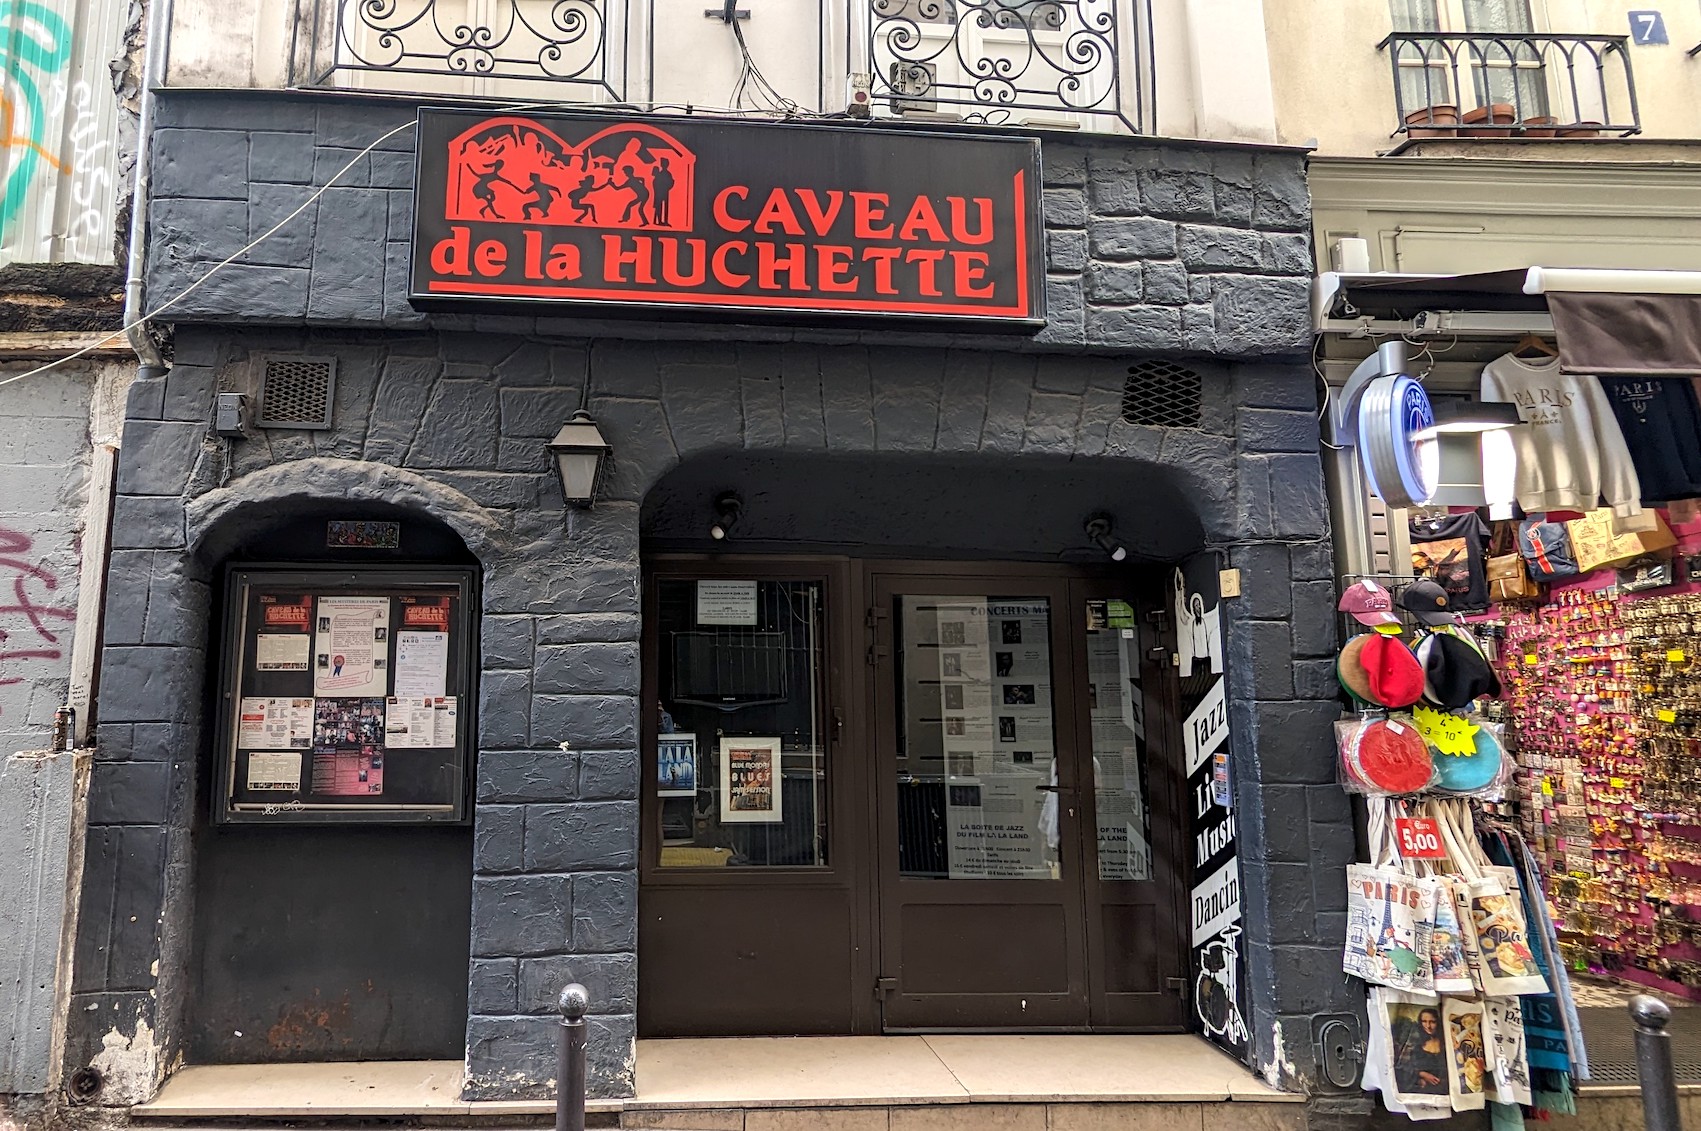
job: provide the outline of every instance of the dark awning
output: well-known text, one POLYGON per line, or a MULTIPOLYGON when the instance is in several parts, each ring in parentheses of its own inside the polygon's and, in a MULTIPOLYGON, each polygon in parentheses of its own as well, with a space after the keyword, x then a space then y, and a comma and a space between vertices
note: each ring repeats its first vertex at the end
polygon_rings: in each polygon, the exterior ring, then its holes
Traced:
POLYGON ((1533 267, 1462 275, 1322 274, 1315 313, 1322 319, 1349 317, 1408 319, 1421 312, 1471 311, 1485 315, 1475 320, 1477 336, 1514 336, 1515 315, 1503 329, 1493 316, 1496 312, 1546 311, 1551 319, 1563 372, 1602 375, 1701 377, 1701 272, 1533 267))
POLYGON ((1552 291, 1546 295, 1555 330, 1562 372, 1581 374, 1636 376, 1701 377, 1701 295, 1609 293, 1578 291, 1552 291))

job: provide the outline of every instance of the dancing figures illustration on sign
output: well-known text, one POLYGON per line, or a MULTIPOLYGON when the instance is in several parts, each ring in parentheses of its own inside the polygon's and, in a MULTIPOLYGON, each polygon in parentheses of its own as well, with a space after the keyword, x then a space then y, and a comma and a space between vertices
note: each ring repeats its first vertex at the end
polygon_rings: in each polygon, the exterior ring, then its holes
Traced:
POLYGON ((448 193, 449 219, 669 231, 690 231, 696 156, 664 131, 647 125, 627 123, 602 129, 577 145, 569 144, 549 129, 524 118, 504 118, 482 124, 451 142, 448 193))

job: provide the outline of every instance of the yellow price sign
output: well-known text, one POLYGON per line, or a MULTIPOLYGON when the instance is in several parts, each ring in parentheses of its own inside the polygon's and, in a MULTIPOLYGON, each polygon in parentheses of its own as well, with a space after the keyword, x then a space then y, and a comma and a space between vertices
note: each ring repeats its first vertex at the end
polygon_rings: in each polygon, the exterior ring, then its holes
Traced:
POLYGON ((1524 654, 1524 662, 1526 666, 1536 666, 1539 662, 1539 658, 1537 654, 1531 653, 1524 654))
POLYGON ((1614 777, 1609 779, 1609 784, 1612 789, 1621 789, 1625 788, 1625 781, 1621 778, 1614 777))
POLYGON ((1667 662, 1674 663, 1680 663, 1684 662, 1686 658, 1685 653, 1682 649, 1672 649, 1667 651, 1666 656, 1667 662))
POLYGON ((1657 711, 1657 717, 1660 722, 1667 723, 1674 723, 1677 717, 1675 711, 1667 709, 1661 709, 1657 711))

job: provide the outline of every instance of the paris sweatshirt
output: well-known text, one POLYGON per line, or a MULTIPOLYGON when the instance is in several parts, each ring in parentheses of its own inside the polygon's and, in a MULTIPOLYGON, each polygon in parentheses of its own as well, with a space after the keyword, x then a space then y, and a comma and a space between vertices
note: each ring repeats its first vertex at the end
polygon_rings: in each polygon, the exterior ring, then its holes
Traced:
POLYGON ((1642 512, 1640 484, 1623 435, 1599 381, 1593 377, 1560 373, 1558 358, 1537 364, 1507 353, 1486 365, 1480 389, 1484 400, 1515 402, 1523 422, 1510 430, 1517 460, 1513 482, 1484 483, 1490 505, 1503 509, 1513 497, 1526 513, 1539 514, 1554 510, 1591 511, 1603 496, 1614 511, 1615 526, 1622 530, 1640 529, 1642 512))

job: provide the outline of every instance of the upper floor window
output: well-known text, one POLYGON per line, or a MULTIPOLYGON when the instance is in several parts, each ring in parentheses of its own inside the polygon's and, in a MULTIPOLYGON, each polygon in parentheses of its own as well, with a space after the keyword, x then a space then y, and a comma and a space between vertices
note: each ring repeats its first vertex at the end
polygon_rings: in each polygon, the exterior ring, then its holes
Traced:
POLYGON ((1449 106, 1462 116, 1478 110, 1489 125, 1502 124, 1509 115, 1517 121, 1548 116, 1547 80, 1543 48, 1528 38, 1535 30, 1529 0, 1390 0, 1392 29, 1396 32, 1475 33, 1486 37, 1455 45, 1404 51, 1399 56, 1402 105, 1415 109, 1449 106), (1469 90, 1455 89, 1469 83, 1469 90))

